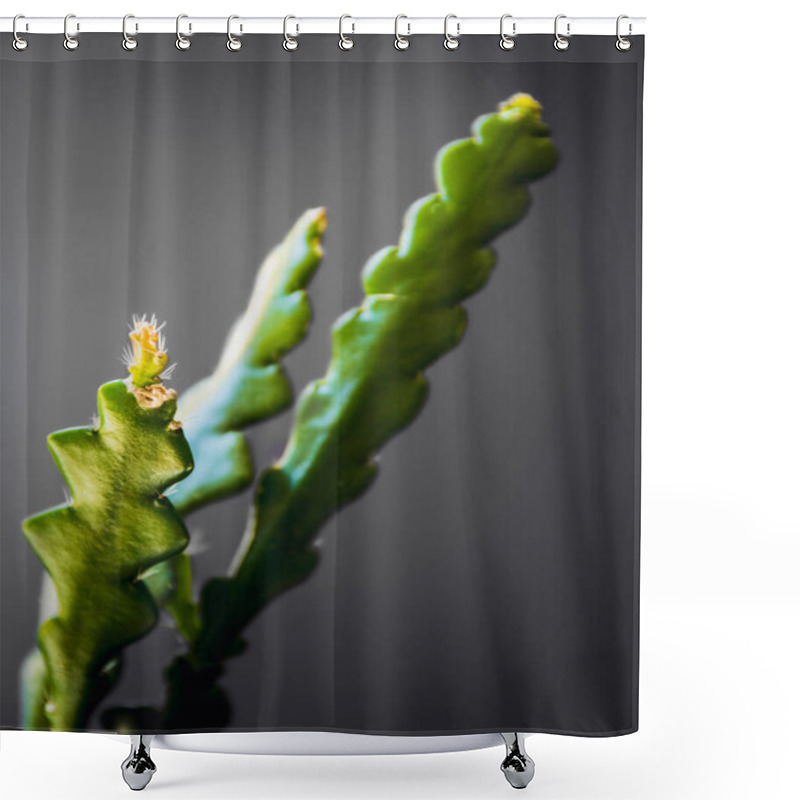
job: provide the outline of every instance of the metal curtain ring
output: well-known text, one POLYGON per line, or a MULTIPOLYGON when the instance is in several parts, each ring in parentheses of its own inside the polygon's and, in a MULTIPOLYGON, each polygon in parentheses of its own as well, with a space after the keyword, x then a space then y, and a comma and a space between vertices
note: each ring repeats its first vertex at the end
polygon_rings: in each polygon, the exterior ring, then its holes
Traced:
MULTIPOLYGON (((240 38, 235 37, 232 32, 232 21, 240 18, 236 15, 232 15, 228 17, 227 24, 227 37, 228 39, 226 45, 230 52, 236 52, 240 50, 242 46, 242 42, 240 38)), ((240 33, 242 29, 240 24, 240 33)))
MULTIPOLYGON (((283 48, 288 51, 292 51, 296 50, 299 44, 297 39, 289 35, 288 30, 288 24, 289 20, 294 20, 297 18, 292 15, 288 15, 284 17, 283 30, 284 39, 283 44, 283 48)), ((296 27, 296 35, 299 35, 299 23, 295 23, 296 27)))
POLYGON ((444 37, 443 46, 450 51, 457 49, 460 43, 459 38, 461 30, 460 27, 460 22, 455 14, 449 14, 445 17, 444 24, 444 37), (456 19, 456 35, 451 35, 448 30, 448 24, 450 19, 456 19))
MULTIPOLYGON (((558 28, 559 20, 568 18, 564 14, 560 14, 555 17, 554 26, 554 33, 555 37, 554 44, 555 49, 562 51, 567 50, 570 44, 569 40, 560 34, 558 28)), ((571 26, 570 22, 567 22, 566 31, 568 37, 571 33, 571 26)))
MULTIPOLYGON (((351 50, 354 46, 354 39, 344 35, 343 28, 344 19, 353 19, 349 14, 345 14, 340 17, 339 24, 339 47, 344 51, 351 50)), ((351 23, 351 33, 355 33, 355 23, 351 23)))
POLYGON ((395 17, 395 38, 394 47, 398 50, 403 51, 409 48, 410 42, 408 38, 411 34, 411 27, 410 23, 407 23, 407 32, 405 37, 400 35, 399 30, 399 21, 402 19, 408 19, 405 14, 401 14, 395 17))
MULTIPOLYGON (((626 15, 621 15, 617 18, 616 31, 617 40, 615 45, 618 50, 624 52, 630 50, 631 46, 631 42, 630 39, 626 38, 621 35, 621 20, 630 18, 626 15)), ((632 34, 632 26, 630 22, 628 25, 628 35, 632 34)))
MULTIPOLYGON (((134 15, 128 14, 123 17, 122 28, 122 33, 123 37, 121 45, 127 51, 135 50, 138 45, 138 42, 136 38, 131 36, 127 33, 127 21, 130 19, 134 19, 134 15)), ((138 22, 135 25, 135 29, 138 33, 138 22)))
POLYGON ((500 20, 500 39, 499 44, 502 50, 510 50, 514 48, 515 44, 514 36, 516 36, 516 23, 512 21, 512 31, 511 36, 506 34, 504 28, 506 19, 512 19, 512 14, 504 14, 500 20))
MULTIPOLYGON (((17 31, 18 20, 25 19, 24 15, 19 14, 14 16, 12 26, 13 39, 12 44, 13 48, 17 51, 23 51, 27 48, 29 44, 27 40, 19 36, 18 29, 17 31)), ((26 24, 26 31, 27 29, 27 22, 26 24)))
MULTIPOLYGON (((75 14, 67 14, 64 19, 64 40, 63 45, 66 50, 73 51, 78 48, 79 42, 77 38, 70 35, 68 28, 69 19, 77 18, 75 14)), ((76 31, 80 30, 79 23, 76 23, 76 31)))
MULTIPOLYGON (((182 19, 188 18, 188 14, 179 14, 176 19, 176 48, 182 51, 187 50, 191 45, 191 40, 181 33, 180 24, 182 19)), ((192 28, 191 23, 189 23, 189 31, 191 32, 192 28)))

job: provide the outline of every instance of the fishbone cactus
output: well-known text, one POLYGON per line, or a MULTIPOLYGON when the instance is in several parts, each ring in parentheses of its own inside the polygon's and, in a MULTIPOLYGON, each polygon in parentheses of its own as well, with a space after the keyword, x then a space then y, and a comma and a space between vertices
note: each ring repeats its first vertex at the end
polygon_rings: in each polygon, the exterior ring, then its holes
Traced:
MULTIPOLYGON (((174 488, 169 497, 177 510, 184 516, 201 507, 242 490, 253 482, 254 472, 249 446, 242 430, 250 425, 267 420, 292 404, 292 389, 280 359, 305 338, 311 315, 306 289, 322 258, 321 238, 326 226, 326 210, 318 208, 305 211, 284 239, 267 257, 258 271, 247 308, 231 328, 215 371, 181 394, 178 412, 194 456, 195 470, 174 488)), ((191 558, 187 552, 157 566, 145 577, 148 587, 173 616, 182 635, 190 642, 198 628, 197 609, 193 599, 191 558)))
POLYGON ((519 94, 475 122, 473 138, 452 143, 441 150, 435 166, 439 192, 418 201, 407 212, 399 245, 379 251, 363 268, 364 302, 340 318, 334 327, 332 360, 325 376, 308 386, 300 397, 290 441, 280 460, 261 475, 255 499, 255 509, 239 560, 229 577, 212 579, 205 585, 201 599, 201 628, 188 653, 175 662, 166 675, 171 683, 166 725, 194 725, 205 714, 198 712, 197 693, 203 693, 223 715, 227 710, 214 683, 222 661, 244 650, 241 632, 275 596, 309 577, 319 558, 313 542, 321 525, 340 507, 360 495, 377 475, 374 455, 386 441, 418 415, 429 390, 423 371, 460 341, 466 325, 466 312, 458 303, 484 286, 496 261, 488 242, 521 219, 531 203, 527 184, 554 169, 557 153, 540 118, 541 105, 528 95, 519 94))
POLYGON ((310 209, 299 218, 282 243, 271 252, 259 270, 247 308, 231 329, 219 361, 213 373, 181 394, 178 411, 195 458, 195 471, 177 486, 170 499, 183 515, 201 506, 243 489, 251 483, 254 473, 250 451, 241 429, 273 416, 291 405, 292 391, 280 359, 304 338, 310 321, 311 312, 305 288, 315 272, 322 255, 320 240, 326 226, 325 209, 310 209))
MULTIPOLYGON (((43 719, 54 727, 78 726, 113 682, 123 646, 152 628, 156 605, 147 587, 172 610, 189 646, 166 670, 167 698, 164 708, 110 708, 102 715, 104 726, 118 730, 211 728, 227 725, 231 707, 218 683, 226 659, 243 651, 245 628, 276 596, 310 577, 319 557, 314 542, 323 523, 343 505, 356 499, 376 477, 375 453, 418 414, 427 399, 426 368, 460 342, 467 317, 460 303, 486 284, 496 260, 489 242, 524 216, 531 202, 527 184, 553 170, 557 157, 537 101, 522 93, 476 121, 471 138, 449 144, 438 153, 435 170, 438 192, 416 202, 406 214, 399 245, 379 251, 363 268, 364 301, 338 320, 333 331, 332 359, 325 375, 307 387, 299 398, 290 439, 280 460, 260 474, 249 527, 228 578, 213 578, 202 588, 199 609, 193 604, 189 559, 181 552, 186 535, 178 515, 242 488, 252 479, 253 466, 241 429, 286 407, 292 396, 279 359, 303 339, 310 315, 304 289, 320 259, 319 240, 326 223, 323 209, 308 210, 261 270, 248 309, 234 326, 215 372, 184 394, 180 408, 198 467, 196 473, 174 488, 176 509, 163 499, 152 500, 152 475, 135 467, 122 478, 93 479, 99 458, 93 450, 60 465, 69 483, 84 469, 84 496, 73 491, 82 514, 85 544, 77 559, 62 557, 73 546, 65 534, 67 516, 59 526, 47 521, 59 508, 28 521, 25 530, 59 589, 59 616, 43 624, 39 642, 46 659, 25 663, 26 680, 49 701, 45 709, 29 703, 29 720, 43 719), (123 542, 139 543, 132 521, 142 506, 152 516, 163 511, 176 526, 174 540, 158 540, 159 546, 123 549, 123 542), (95 533, 125 511, 119 536, 97 537, 95 533), (88 582, 90 558, 98 593, 77 590, 88 582), (77 676, 77 697, 70 696, 70 687, 77 676), (120 617, 113 629, 106 624, 116 613, 120 617), (105 572, 98 582, 96 564, 105 572)), ((102 423, 95 436, 111 436, 109 443, 143 443, 139 414, 163 412, 162 433, 173 434, 174 397, 144 409, 137 391, 159 402, 161 364, 156 347, 132 374, 130 389, 123 383, 101 386, 102 423), (102 409, 112 401, 129 403, 115 415, 102 409)), ((187 476, 191 462, 183 435, 184 460, 172 456, 170 475, 160 475, 157 492, 187 476)), ((166 466, 154 441, 149 457, 166 466)), ((179 440, 157 439, 158 448, 179 440)))
MULTIPOLYGON (((322 258, 321 239, 327 223, 324 208, 305 210, 281 243, 273 249, 258 270, 247 308, 231 329, 214 372, 180 394, 177 411, 194 457, 194 471, 170 491, 170 501, 183 516, 205 505, 245 489, 254 479, 252 457, 242 429, 277 414, 291 404, 292 390, 280 359, 304 339, 312 315, 306 289, 322 258)), ((185 640, 192 641, 199 626, 198 613, 193 594, 191 557, 185 551, 148 569, 141 577, 159 605, 169 610, 185 640)), ((22 668, 21 679, 23 723, 27 729, 48 727, 43 712, 46 694, 42 676, 46 675, 39 650, 32 651, 22 668)), ((41 604, 46 618, 56 613, 57 603, 51 579, 44 574, 41 604)), ((135 372, 159 368, 159 356, 152 356, 135 372)))
POLYGON ((59 612, 39 626, 38 647, 43 659, 29 658, 26 669, 47 698, 43 709, 37 709, 34 716, 54 730, 73 730, 86 725, 89 715, 116 679, 122 648, 147 634, 157 623, 158 607, 141 578, 143 571, 183 550, 189 538, 180 516, 161 492, 190 473, 193 459, 180 425, 174 420, 178 396, 160 382, 167 359, 154 321, 137 320, 131 335, 132 348, 129 381, 115 381, 102 385, 98 392, 99 424, 94 428, 77 428, 58 431, 48 437, 48 447, 68 486, 71 501, 25 520, 22 531, 55 583, 59 612))

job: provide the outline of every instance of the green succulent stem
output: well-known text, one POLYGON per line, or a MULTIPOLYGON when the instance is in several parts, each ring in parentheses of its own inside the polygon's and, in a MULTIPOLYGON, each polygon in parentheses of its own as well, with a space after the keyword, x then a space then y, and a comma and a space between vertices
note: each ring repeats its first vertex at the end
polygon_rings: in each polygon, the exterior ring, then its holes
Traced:
MULTIPOLYGON (((257 272, 248 305, 230 331, 215 370, 179 396, 176 418, 180 420, 194 456, 194 471, 171 488, 170 501, 182 516, 245 489, 254 479, 254 466, 243 428, 279 414, 292 403, 292 389, 280 359, 304 339, 312 315, 306 289, 322 258, 321 240, 327 224, 325 208, 311 208, 302 213, 281 243, 271 251, 257 272)), ((199 630, 199 608, 193 597, 191 556, 184 552, 150 567, 140 577, 157 602, 171 614, 181 635, 191 643, 199 630)), ((129 369, 132 385, 143 396, 162 391, 161 376, 168 360, 156 320, 137 319, 130 337, 129 369)), ((40 728, 47 688, 39 678, 45 673, 40 650, 33 650, 21 674, 22 722, 27 729, 40 728)), ((45 573, 43 585, 43 605, 47 617, 57 612, 49 576, 45 573)))
MULTIPOLYGON (((326 374, 306 387, 298 399, 293 426, 283 456, 258 478, 251 518, 238 555, 227 577, 212 578, 203 588, 198 606, 192 601, 190 561, 179 546, 165 558, 139 563, 135 585, 147 590, 150 612, 156 607, 153 594, 171 610, 189 646, 166 670, 167 698, 163 708, 107 709, 102 723, 119 731, 176 730, 224 727, 230 719, 231 708, 219 682, 226 660, 245 650, 244 631, 273 599, 310 577, 320 557, 315 542, 321 527, 339 508, 360 496, 377 476, 376 453, 417 416, 428 396, 426 369, 460 342, 466 327, 466 312, 460 303, 485 285, 496 262, 490 241, 523 218, 531 202, 528 184, 552 171, 558 158, 536 100, 520 93, 474 123, 472 137, 449 144, 438 153, 434 167, 438 192, 416 202, 407 212, 398 245, 376 252, 363 269, 364 302, 338 319, 332 332, 332 355, 326 374)), ((324 227, 324 211, 309 210, 259 273, 251 305, 233 328, 216 371, 185 394, 181 403, 188 439, 198 455, 195 475, 178 485, 175 502, 183 514, 241 488, 252 480, 253 467, 240 429, 289 405, 292 393, 278 360, 304 337, 310 314, 304 288, 319 261, 319 237, 324 227)), ((96 658, 78 670, 95 676, 94 690, 84 681, 84 705, 91 705, 113 680, 123 642, 109 646, 104 630, 96 658)), ((66 683, 57 668, 58 648, 42 640, 47 672, 28 664, 31 683, 43 687, 49 698, 62 697, 66 683)), ((59 602, 72 620, 71 595, 59 590, 59 602)), ((95 501, 113 496, 100 484, 95 501)))
POLYGON ((327 224, 325 208, 314 208, 303 213, 283 240, 266 258, 257 273, 247 308, 231 328, 216 367, 212 373, 182 393, 177 411, 194 454, 196 468, 189 477, 176 486, 171 498, 175 506, 184 516, 196 509, 246 488, 254 479, 254 470, 248 445, 242 430, 277 414, 292 405, 292 389, 280 359, 304 339, 311 319, 311 311, 306 289, 322 258, 321 239, 327 224))
MULTIPOLYGON (((342 506, 362 494, 376 476, 375 452, 417 415, 427 398, 428 384, 423 371, 460 341, 466 325, 466 313, 459 303, 485 285, 496 260, 488 242, 523 218, 530 204, 529 183, 551 171, 558 160, 546 126, 540 120, 540 105, 528 95, 515 95, 496 112, 479 118, 473 126, 474 137, 449 144, 438 153, 435 172, 439 192, 416 202, 406 214, 399 245, 382 250, 366 263, 363 273, 365 297, 361 305, 342 316, 333 329, 332 358, 325 376, 309 385, 300 396, 290 440, 280 461, 260 475, 251 523, 229 577, 210 579, 202 591, 199 632, 188 650, 168 671, 169 694, 164 727, 189 727, 203 698, 219 691, 214 682, 224 660, 244 650, 243 631, 272 599, 309 577, 320 557, 313 541, 323 523, 342 506)), ((217 701, 218 719, 203 724, 225 724, 226 707, 217 701)))
MULTIPOLYGON (((241 430, 276 415, 292 404, 292 389, 281 362, 282 358, 305 338, 311 316, 306 287, 315 273, 322 256, 321 239, 327 224, 325 208, 313 208, 303 213, 281 243, 271 251, 257 272, 249 302, 244 312, 231 328, 214 372, 183 392, 179 400, 178 413, 194 455, 195 470, 173 489, 170 500, 184 517, 199 508, 243 490, 253 482, 254 469, 248 443, 241 430)), ((198 608, 193 598, 191 557, 183 554, 159 565, 145 577, 149 588, 173 617, 180 633, 191 642, 199 629, 198 608)))
POLYGON ((48 437, 48 447, 69 488, 72 501, 24 520, 23 532, 52 579, 58 595, 58 614, 40 624, 37 640, 41 661, 33 654, 24 668, 31 688, 24 711, 30 724, 63 731, 82 729, 94 708, 117 680, 122 649, 148 633, 156 625, 159 608, 141 578, 143 571, 183 550, 189 538, 180 516, 161 492, 192 470, 191 452, 180 427, 175 424, 176 396, 158 383, 137 387, 118 380, 102 385, 98 392, 99 425, 95 428, 76 428, 58 431, 48 437))

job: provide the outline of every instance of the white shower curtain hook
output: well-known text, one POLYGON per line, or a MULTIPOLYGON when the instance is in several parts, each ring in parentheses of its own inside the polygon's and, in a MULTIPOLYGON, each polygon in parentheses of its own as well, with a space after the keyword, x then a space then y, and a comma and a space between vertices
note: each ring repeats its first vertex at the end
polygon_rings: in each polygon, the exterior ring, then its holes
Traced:
MULTIPOLYGON (((345 14, 340 17, 339 24, 339 47, 343 50, 351 50, 354 46, 354 40, 343 33, 343 24, 345 19, 352 19, 351 15, 345 14)), ((351 34, 355 32, 355 24, 354 21, 351 25, 351 34)))
MULTIPOLYGON (((180 28, 180 24, 182 19, 188 18, 188 14, 183 13, 178 15, 176 19, 176 48, 182 51, 187 50, 191 45, 190 39, 183 35, 180 28)), ((192 28, 191 21, 189 24, 189 31, 191 34, 192 28)))
MULTIPOLYGON (((555 37, 554 44, 555 49, 562 51, 567 50, 570 44, 569 40, 559 33, 559 20, 563 19, 567 19, 567 15, 563 14, 560 14, 555 17, 554 26, 554 33, 555 37)), ((571 25, 568 20, 566 27, 567 36, 571 36, 571 25)))
MULTIPOLYGON (((631 46, 631 42, 630 39, 626 38, 621 35, 621 20, 630 18, 626 15, 621 15, 617 18, 616 27, 616 32, 617 40, 615 45, 618 50, 624 52, 630 50, 631 46)), ((632 25, 629 21, 628 26, 628 35, 632 35, 632 25)))
MULTIPOLYGON (((138 41, 134 36, 130 36, 127 31, 127 21, 130 19, 135 19, 134 15, 128 14, 123 17, 122 28, 122 33, 123 37, 121 45, 127 51, 131 51, 136 49, 138 45, 138 41)), ((135 29, 138 33, 138 23, 135 23, 135 29)))
MULTIPOLYGON (((12 26, 13 39, 12 44, 13 48, 17 51, 23 51, 27 48, 29 44, 27 40, 19 36, 18 29, 18 20, 25 19, 24 15, 19 14, 14 16, 12 26)), ((27 22, 25 26, 27 32, 28 28, 27 22)))
POLYGON ((410 22, 407 22, 407 31, 406 36, 402 36, 399 32, 399 23, 401 19, 408 19, 406 14, 401 14, 396 16, 395 21, 395 40, 394 45, 396 49, 402 51, 408 49, 410 45, 410 40, 405 37, 410 37, 411 33, 411 27, 410 22))
MULTIPOLYGON (((228 17, 227 24, 227 34, 228 40, 226 45, 230 52, 236 52, 240 50, 242 46, 242 42, 240 38, 235 37, 232 32, 232 21, 240 18, 236 15, 232 15, 228 17)), ((240 32, 242 31, 242 27, 240 24, 240 32)))
MULTIPOLYGON (((292 51, 296 50, 299 44, 297 39, 289 35, 288 30, 288 24, 289 20, 296 20, 296 17, 292 15, 288 15, 284 17, 283 30, 284 41, 283 42, 283 48, 288 51, 292 51)), ((299 23, 295 22, 296 30, 295 35, 298 35, 300 30, 299 23)))
POLYGON ((515 41, 513 37, 516 36, 516 22, 512 20, 512 31, 510 36, 505 33, 505 19, 513 19, 512 14, 504 14, 500 20, 500 39, 499 44, 502 50, 512 50, 515 46, 515 41))
MULTIPOLYGON (((68 27, 69 20, 76 18, 76 15, 70 13, 65 16, 64 21, 64 40, 63 45, 65 49, 72 51, 78 48, 79 42, 77 38, 70 35, 68 27)), ((80 28, 79 23, 76 23, 76 32, 79 32, 80 28)))
POLYGON ((449 14, 445 17, 444 24, 444 37, 443 46, 450 51, 457 49, 460 43, 459 37, 461 32, 460 22, 455 14, 449 14), (456 19, 456 31, 455 35, 449 34, 448 25, 450 19, 456 19))

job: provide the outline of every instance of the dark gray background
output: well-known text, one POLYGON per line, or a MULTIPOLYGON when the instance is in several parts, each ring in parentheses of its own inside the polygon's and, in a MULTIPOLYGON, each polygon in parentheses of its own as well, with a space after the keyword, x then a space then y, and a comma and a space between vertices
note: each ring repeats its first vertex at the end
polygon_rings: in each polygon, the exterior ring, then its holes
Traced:
MULTIPOLYGON (((224 684, 235 702, 234 730, 316 729, 418 734, 510 730, 596 735, 631 732, 637 728, 638 621, 641 104, 643 40, 621 55, 609 37, 575 38, 568 53, 556 53, 550 36, 522 37, 514 51, 502 52, 495 36, 469 37, 451 54, 437 37, 415 37, 408 52, 397 53, 388 37, 358 37, 353 52, 342 54, 332 36, 304 36, 297 53, 285 54, 277 36, 246 37, 241 53, 229 54, 221 36, 198 37, 187 53, 177 53, 172 36, 147 36, 134 53, 123 52, 117 35, 86 35, 77 53, 64 52, 59 36, 34 36, 23 55, 0 41, 1 138, 0 255, 0 727, 18 727, 18 666, 35 639, 41 567, 19 531, 22 517, 62 501, 62 481, 46 450, 45 436, 54 429, 92 423, 97 385, 125 374, 119 359, 132 313, 154 313, 165 320, 178 391, 208 373, 230 325, 245 304, 256 267, 304 209, 324 204, 329 214, 324 261, 310 291, 315 316, 309 339, 286 361, 296 390, 325 371, 331 323, 361 299, 359 270, 374 250, 397 241, 404 211, 413 200, 434 190, 431 163, 440 146, 469 134, 471 121, 519 90, 540 99, 562 161, 554 173, 533 185, 534 206, 520 224, 497 240, 498 265, 487 287, 466 302, 470 322, 462 344, 430 369, 431 395, 420 416, 382 451, 380 477, 366 494, 322 530, 322 563, 311 579, 274 602, 248 631, 249 650, 229 665, 224 684)), ((161 670, 179 647, 175 632, 165 625, 127 653, 124 677, 108 704, 159 703, 162 699, 161 670)), ((190 531, 208 548, 195 559, 199 579, 225 572, 245 526, 247 494, 190 517, 190 531)), ((280 454, 291 419, 291 411, 251 432, 260 466, 280 454)))

